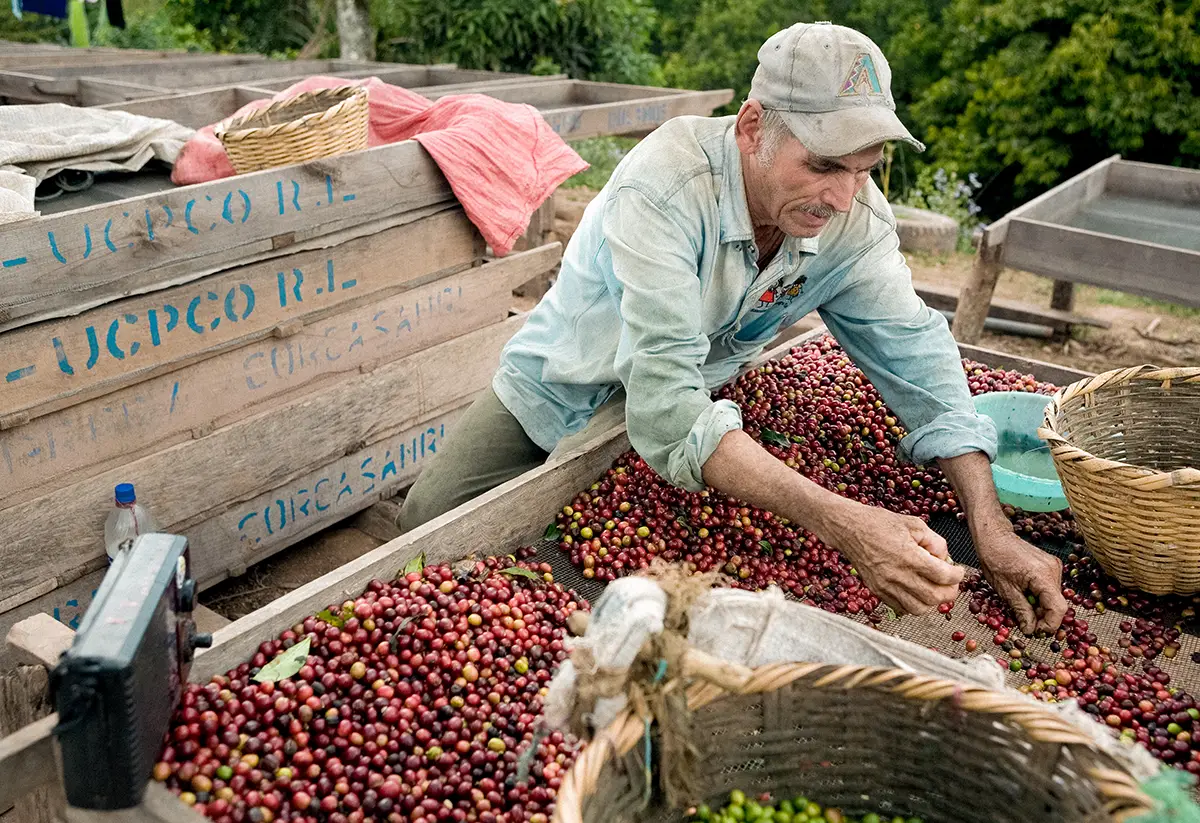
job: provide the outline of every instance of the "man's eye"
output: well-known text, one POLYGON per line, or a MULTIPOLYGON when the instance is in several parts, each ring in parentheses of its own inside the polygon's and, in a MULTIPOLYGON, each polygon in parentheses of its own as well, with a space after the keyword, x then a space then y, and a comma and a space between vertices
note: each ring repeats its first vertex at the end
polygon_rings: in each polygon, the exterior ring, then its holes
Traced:
POLYGON ((820 174, 827 174, 835 171, 835 167, 818 164, 809 164, 809 168, 814 172, 820 174))

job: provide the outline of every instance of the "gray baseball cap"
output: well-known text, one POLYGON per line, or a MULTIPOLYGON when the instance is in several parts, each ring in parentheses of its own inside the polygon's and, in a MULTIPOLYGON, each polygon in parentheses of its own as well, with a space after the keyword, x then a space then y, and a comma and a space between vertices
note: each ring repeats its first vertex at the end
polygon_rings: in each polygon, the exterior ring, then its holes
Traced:
POLYGON ((874 41, 855 30, 825 22, 795 24, 771 36, 758 51, 759 65, 754 76, 749 96, 767 109, 779 111, 793 134, 811 151, 825 157, 845 156, 888 141, 902 141, 921 152, 925 148, 898 119, 890 89, 891 73, 886 59, 874 41))

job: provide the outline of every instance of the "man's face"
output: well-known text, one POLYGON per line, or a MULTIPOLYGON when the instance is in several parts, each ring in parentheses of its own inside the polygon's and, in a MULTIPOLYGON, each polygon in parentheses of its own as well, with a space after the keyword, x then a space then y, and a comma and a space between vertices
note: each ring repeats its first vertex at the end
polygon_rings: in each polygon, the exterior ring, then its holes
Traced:
POLYGON ((873 146, 854 154, 837 157, 822 157, 810 152, 793 136, 787 134, 770 157, 764 160, 759 149, 762 143, 756 122, 747 124, 746 133, 739 134, 739 146, 748 158, 746 177, 747 196, 756 224, 775 225, 787 235, 795 237, 816 237, 835 214, 849 211, 858 192, 868 181, 871 172, 882 160, 883 146, 873 146))

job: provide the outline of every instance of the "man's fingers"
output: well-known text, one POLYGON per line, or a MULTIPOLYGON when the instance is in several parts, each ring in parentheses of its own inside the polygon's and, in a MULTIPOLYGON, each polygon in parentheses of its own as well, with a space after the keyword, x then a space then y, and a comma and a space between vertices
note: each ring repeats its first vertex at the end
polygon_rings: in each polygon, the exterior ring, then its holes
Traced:
POLYGON ((924 579, 937 586, 957 586, 962 580, 964 576, 964 571, 961 567, 936 558, 922 549, 916 552, 917 556, 915 560, 917 570, 924 579))
POLYGON ((919 519, 913 518, 911 524, 914 538, 920 546, 933 556, 943 561, 949 560, 948 548, 945 540, 919 519))
POLYGON ((1031 589, 1038 599, 1038 603, 1044 613, 1037 622, 1036 629, 1053 632, 1059 628, 1068 608, 1068 604, 1055 580, 1038 577, 1031 581, 1031 589))
POLYGON ((1021 631, 1027 635, 1032 635, 1036 629, 1037 621, 1033 608, 1026 599, 1024 593, 1016 587, 1004 580, 998 580, 996 585, 997 591, 1009 604, 1015 614, 1021 631))

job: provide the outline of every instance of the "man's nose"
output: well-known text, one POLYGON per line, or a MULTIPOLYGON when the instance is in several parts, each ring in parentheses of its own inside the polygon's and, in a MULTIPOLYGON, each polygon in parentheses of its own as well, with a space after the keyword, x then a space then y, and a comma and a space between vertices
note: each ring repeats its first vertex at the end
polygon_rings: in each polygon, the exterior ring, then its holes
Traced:
POLYGON ((840 212, 848 212, 852 206, 854 198, 858 189, 854 176, 850 174, 836 174, 831 184, 823 193, 822 202, 840 212))

